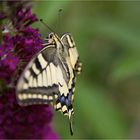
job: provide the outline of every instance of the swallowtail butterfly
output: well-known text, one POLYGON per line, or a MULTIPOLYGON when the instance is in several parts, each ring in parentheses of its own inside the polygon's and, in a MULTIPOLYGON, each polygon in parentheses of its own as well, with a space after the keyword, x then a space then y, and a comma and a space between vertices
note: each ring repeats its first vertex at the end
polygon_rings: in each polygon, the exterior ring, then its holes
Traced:
POLYGON ((64 115, 68 116, 70 124, 70 130, 72 135, 73 133, 71 120, 71 116, 74 114, 73 107, 73 100, 74 96, 73 91, 74 93, 75 87, 76 75, 80 73, 81 69, 81 64, 79 61, 79 56, 73 39, 70 33, 66 33, 60 38, 57 34, 52 32, 49 35, 45 40, 48 42, 44 44, 43 43, 44 47, 40 52, 35 55, 26 67, 21 76, 19 79, 16 90, 16 94, 18 102, 21 106, 24 106, 36 104, 52 104, 54 108, 58 111, 61 111, 64 115))

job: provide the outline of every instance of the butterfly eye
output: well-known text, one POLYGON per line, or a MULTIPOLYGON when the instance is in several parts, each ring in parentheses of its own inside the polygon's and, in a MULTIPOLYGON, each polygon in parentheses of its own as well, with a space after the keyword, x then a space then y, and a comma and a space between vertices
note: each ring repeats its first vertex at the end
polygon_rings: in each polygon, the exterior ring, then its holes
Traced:
POLYGON ((53 38, 53 33, 50 33, 49 36, 50 39, 53 38))

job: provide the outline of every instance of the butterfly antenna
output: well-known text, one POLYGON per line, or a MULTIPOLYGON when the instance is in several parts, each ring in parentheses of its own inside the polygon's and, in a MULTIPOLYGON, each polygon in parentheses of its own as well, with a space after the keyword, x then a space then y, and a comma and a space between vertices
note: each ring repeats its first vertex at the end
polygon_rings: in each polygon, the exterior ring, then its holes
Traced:
POLYGON ((43 20, 44 19, 40 19, 40 22, 52 32, 54 32, 54 30, 47 25, 43 20))
POLYGON ((61 15, 62 9, 59 9, 58 12, 58 26, 60 30, 61 28, 61 15))

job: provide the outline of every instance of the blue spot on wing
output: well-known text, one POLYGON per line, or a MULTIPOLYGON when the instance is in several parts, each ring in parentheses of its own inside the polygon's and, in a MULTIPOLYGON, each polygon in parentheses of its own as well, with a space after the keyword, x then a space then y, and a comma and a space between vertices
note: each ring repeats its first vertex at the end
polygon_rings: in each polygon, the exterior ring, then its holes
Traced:
POLYGON ((65 97, 63 96, 60 97, 60 102, 63 103, 65 102, 65 97))
POLYGON ((70 90, 67 96, 66 97, 63 95, 59 97, 57 101, 60 102, 62 106, 65 105, 68 107, 72 104, 72 94, 73 94, 71 90, 70 90))
POLYGON ((72 90, 70 90, 68 96, 68 100, 71 100, 72 96, 73 92, 72 94, 72 90))
POLYGON ((71 100, 67 99, 66 98, 65 102, 67 106, 70 106, 71 104, 71 100))

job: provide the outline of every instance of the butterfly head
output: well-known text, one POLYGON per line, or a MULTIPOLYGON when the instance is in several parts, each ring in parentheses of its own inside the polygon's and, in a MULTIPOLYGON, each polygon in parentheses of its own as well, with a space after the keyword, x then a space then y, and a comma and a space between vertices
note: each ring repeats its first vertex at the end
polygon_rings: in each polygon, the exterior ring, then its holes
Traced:
POLYGON ((60 38, 56 33, 52 32, 48 35, 47 39, 49 44, 51 44, 55 45, 55 46, 58 50, 60 54, 63 50, 63 45, 60 38))
POLYGON ((58 44, 56 43, 60 41, 60 40, 57 34, 53 32, 52 32, 48 35, 47 39, 48 37, 48 41, 50 41, 50 43, 54 44, 58 44))

